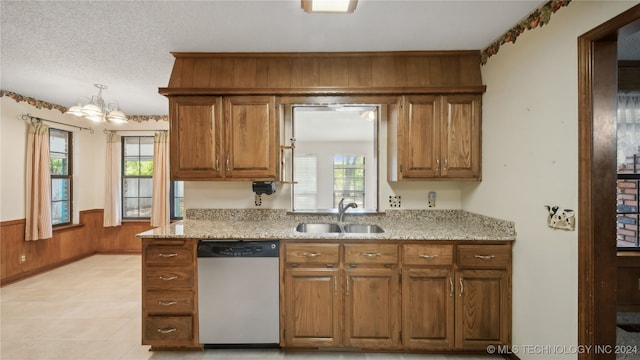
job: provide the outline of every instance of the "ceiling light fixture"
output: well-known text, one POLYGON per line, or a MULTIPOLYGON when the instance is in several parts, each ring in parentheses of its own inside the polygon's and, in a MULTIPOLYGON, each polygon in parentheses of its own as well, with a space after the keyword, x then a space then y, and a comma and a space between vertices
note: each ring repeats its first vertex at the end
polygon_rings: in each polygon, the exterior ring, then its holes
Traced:
POLYGON ((310 13, 352 13, 355 9, 357 5, 357 0, 301 0, 301 5, 305 12, 310 13))
POLYGON ((80 117, 84 117, 89 120, 95 122, 106 122, 107 120, 114 123, 127 123, 128 120, 125 114, 119 110, 119 103, 113 99, 107 103, 105 101, 102 97, 102 90, 107 88, 107 86, 100 84, 94 84, 95 87, 99 89, 98 94, 90 98, 84 97, 80 98, 77 104, 68 109, 67 114, 71 114, 80 117), (84 105, 81 104, 80 99, 87 99, 88 103, 84 105))

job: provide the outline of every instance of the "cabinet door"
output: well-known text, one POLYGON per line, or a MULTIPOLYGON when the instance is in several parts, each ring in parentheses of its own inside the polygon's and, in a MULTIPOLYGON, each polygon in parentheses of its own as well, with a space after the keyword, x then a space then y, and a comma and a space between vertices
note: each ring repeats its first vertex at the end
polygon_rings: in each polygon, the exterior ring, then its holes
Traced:
POLYGON ((204 180, 222 177, 220 169, 222 132, 221 127, 222 102, 220 97, 201 97, 170 97, 170 164, 172 180, 204 180))
POLYGON ((275 114, 275 96, 236 96, 225 98, 225 120, 227 132, 226 141, 226 153, 224 163, 226 176, 232 178, 240 178, 256 180, 277 180, 277 152, 279 145, 277 138, 277 120, 275 114))
POLYGON ((403 343, 405 347, 412 349, 447 350, 454 349, 454 309, 455 291, 453 269, 404 268, 403 272, 402 291, 403 304, 402 311, 403 343))
POLYGON ((399 346, 400 330, 400 305, 399 278, 397 269, 385 268, 365 268, 361 269, 345 269, 345 346, 358 347, 370 349, 382 348, 389 349, 399 346))
POLYGON ((403 114, 399 123, 398 132, 398 149, 401 159, 399 165, 401 178, 432 178, 439 175, 441 163, 440 154, 441 96, 405 96, 403 106, 403 114))
POLYGON ((453 95, 444 97, 443 116, 443 125, 441 131, 441 173, 442 177, 480 179, 481 175, 481 95, 453 95))
POLYGON ((455 285, 457 289, 456 302, 456 347, 466 350, 485 350, 488 345, 509 344, 510 340, 508 331, 511 320, 509 303, 510 299, 510 289, 507 271, 503 270, 462 270, 457 272, 455 285))
POLYGON ((285 296, 283 312, 284 322, 284 338, 285 346, 296 347, 324 347, 341 345, 342 341, 341 333, 342 329, 342 303, 341 299, 342 293, 340 289, 342 282, 338 269, 301 269, 291 268, 285 270, 284 291, 285 296))

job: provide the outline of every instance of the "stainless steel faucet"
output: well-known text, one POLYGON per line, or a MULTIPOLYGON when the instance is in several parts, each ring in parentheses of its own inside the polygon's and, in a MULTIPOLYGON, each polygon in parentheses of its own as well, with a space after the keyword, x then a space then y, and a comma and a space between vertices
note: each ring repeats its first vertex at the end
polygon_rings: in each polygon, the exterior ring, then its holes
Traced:
POLYGON ((338 210, 338 222, 342 222, 343 220, 344 214, 349 207, 357 208, 357 204, 352 202, 352 203, 347 204, 345 207, 344 204, 343 205, 345 199, 343 198, 342 198, 339 203, 338 210))

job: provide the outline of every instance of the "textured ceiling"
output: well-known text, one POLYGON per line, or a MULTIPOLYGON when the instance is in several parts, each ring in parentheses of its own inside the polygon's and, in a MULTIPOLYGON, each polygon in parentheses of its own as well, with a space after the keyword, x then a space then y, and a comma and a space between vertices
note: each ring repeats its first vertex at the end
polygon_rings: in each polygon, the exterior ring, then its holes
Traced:
POLYGON ((124 113, 142 115, 167 114, 167 99, 158 94, 158 88, 167 86, 173 62, 172 51, 187 52, 259 52, 437 50, 481 50, 545 1, 496 1, 360 0, 354 14, 307 14, 301 9, 299 0, 227 1, 218 0, 200 1, 0 1, 1 30, 1 49, 0 88, 63 106, 72 106, 79 97, 96 95, 95 82, 109 86, 103 93, 105 100, 117 100, 124 113))

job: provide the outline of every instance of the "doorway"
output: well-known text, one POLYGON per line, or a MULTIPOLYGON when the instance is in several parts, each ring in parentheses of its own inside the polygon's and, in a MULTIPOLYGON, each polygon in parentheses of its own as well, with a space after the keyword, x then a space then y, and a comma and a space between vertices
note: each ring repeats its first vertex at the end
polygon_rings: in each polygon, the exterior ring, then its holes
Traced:
MULTIPOLYGON (((578 229, 579 272, 578 297, 578 343, 582 345, 610 345, 616 343, 616 251, 615 242, 611 240, 616 231, 616 195, 614 190, 616 181, 616 131, 617 59, 617 39, 619 34, 638 31, 631 25, 640 18, 640 4, 601 25, 578 38, 579 142, 579 211, 581 218, 578 229)), ((615 353, 579 353, 579 359, 615 359, 615 353)))

